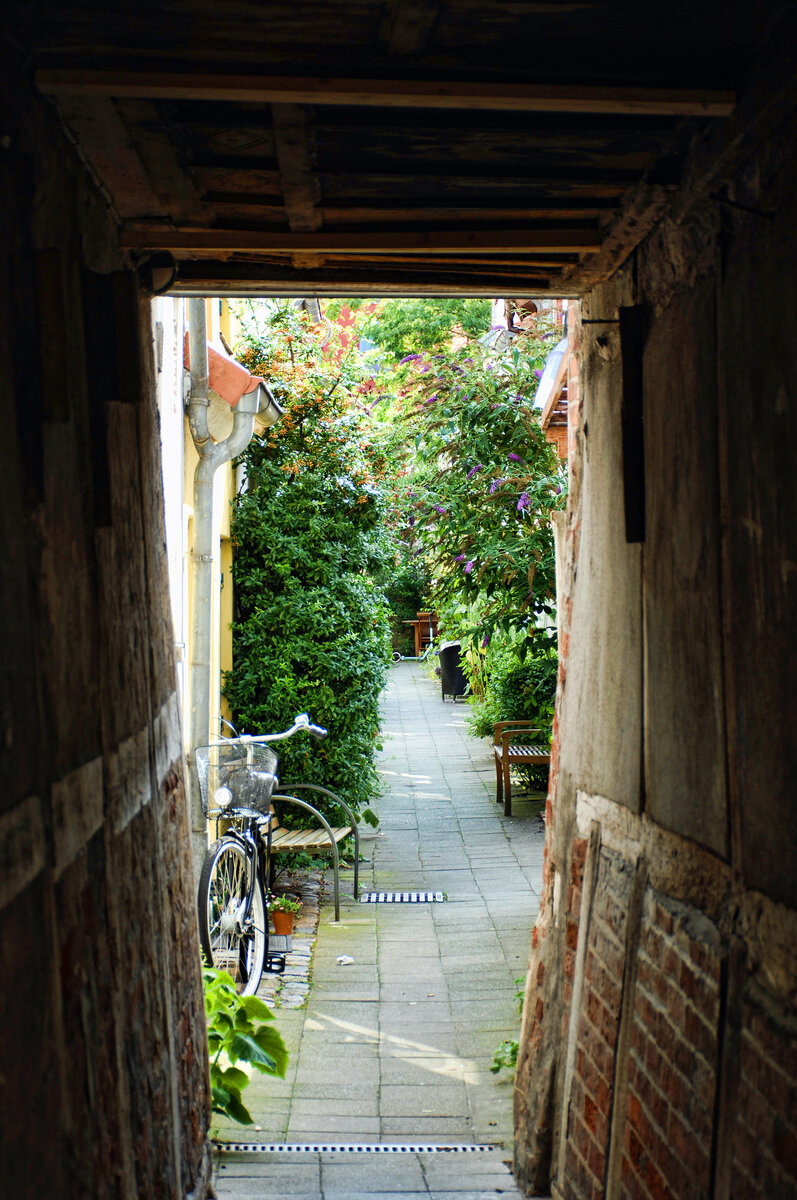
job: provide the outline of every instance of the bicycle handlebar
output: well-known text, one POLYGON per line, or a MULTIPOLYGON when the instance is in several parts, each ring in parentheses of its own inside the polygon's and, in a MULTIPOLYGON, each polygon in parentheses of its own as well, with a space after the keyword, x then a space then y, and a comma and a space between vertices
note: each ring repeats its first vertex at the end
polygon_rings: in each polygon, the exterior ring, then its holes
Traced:
POLYGON ((268 743, 287 739, 297 733, 304 731, 308 732, 321 741, 328 736, 328 732, 325 728, 312 724, 307 713, 297 714, 292 726, 288 729, 279 733, 258 735, 242 735, 237 737, 209 743, 210 745, 249 744, 268 743))

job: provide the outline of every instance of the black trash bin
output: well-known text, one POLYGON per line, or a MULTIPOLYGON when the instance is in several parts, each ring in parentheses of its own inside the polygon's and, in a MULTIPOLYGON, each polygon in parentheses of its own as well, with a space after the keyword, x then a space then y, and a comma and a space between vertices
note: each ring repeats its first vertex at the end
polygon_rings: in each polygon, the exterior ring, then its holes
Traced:
POLYGON ((437 652, 440 664, 442 697, 444 701, 450 695, 455 702, 458 697, 464 697, 468 690, 468 682, 462 666, 461 647, 459 641, 444 643, 437 652))

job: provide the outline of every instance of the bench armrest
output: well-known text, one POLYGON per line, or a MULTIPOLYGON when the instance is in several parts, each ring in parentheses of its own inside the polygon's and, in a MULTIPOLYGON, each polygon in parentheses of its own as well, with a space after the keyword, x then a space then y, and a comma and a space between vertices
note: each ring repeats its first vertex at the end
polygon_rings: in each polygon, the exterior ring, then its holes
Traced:
POLYGON ((522 734, 529 734, 536 738, 543 737, 547 739, 547 734, 545 730, 526 721, 505 721, 494 724, 494 745, 506 746, 511 739, 522 734))
MULTIPOLYGON (((322 795, 339 807, 344 810, 353 833, 355 845, 354 864, 354 898, 358 899, 359 883, 359 833, 358 826, 354 812, 339 796, 323 786, 301 783, 290 785, 289 792, 302 791, 311 791, 322 795)), ((329 827, 322 816, 318 813, 319 817, 329 830, 329 827)), ((337 861, 337 851, 335 847, 334 857, 337 861)), ((297 797, 296 802, 302 804, 297 797)))

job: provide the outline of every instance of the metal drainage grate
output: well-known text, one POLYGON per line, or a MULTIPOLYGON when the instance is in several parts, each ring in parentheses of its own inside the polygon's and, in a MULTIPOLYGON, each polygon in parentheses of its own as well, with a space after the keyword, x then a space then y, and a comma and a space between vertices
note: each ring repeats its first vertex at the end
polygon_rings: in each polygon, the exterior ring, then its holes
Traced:
POLYGON ((446 898, 445 893, 441 891, 433 892, 425 891, 417 892, 371 892, 363 893, 360 897, 360 903, 418 903, 443 902, 446 898))
POLYGON ((359 1153, 363 1154, 384 1153, 388 1154, 443 1153, 488 1153, 504 1149, 498 1144, 384 1144, 380 1143, 368 1144, 324 1143, 300 1144, 274 1143, 237 1143, 215 1142, 215 1148, 221 1152, 278 1153, 359 1153))

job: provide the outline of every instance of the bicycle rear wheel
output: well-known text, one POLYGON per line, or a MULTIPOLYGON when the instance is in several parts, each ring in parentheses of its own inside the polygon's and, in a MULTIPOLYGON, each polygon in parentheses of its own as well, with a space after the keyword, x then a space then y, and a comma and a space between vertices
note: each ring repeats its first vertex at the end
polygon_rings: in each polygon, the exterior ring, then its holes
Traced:
POLYGON ((267 946, 267 918, 261 880, 256 875, 251 907, 248 918, 244 918, 253 867, 242 845, 234 839, 222 838, 210 847, 201 871, 198 892, 198 907, 200 943, 208 964, 229 974, 240 994, 251 995, 256 991, 262 976, 267 946))

